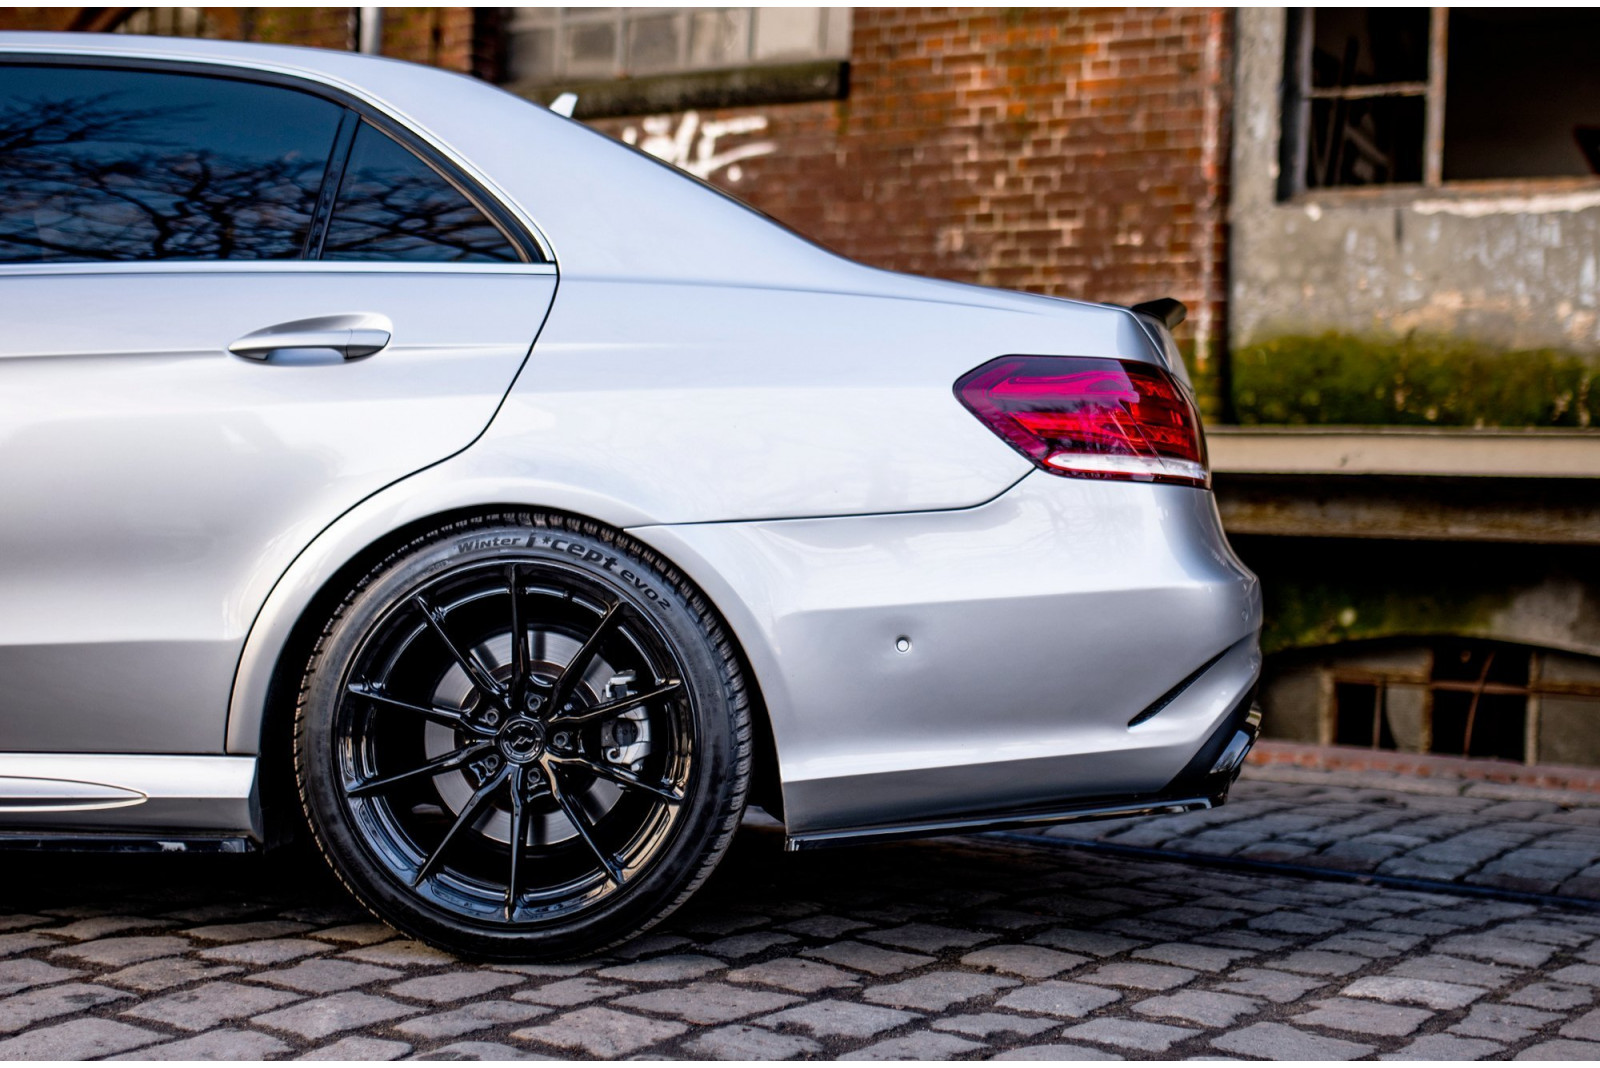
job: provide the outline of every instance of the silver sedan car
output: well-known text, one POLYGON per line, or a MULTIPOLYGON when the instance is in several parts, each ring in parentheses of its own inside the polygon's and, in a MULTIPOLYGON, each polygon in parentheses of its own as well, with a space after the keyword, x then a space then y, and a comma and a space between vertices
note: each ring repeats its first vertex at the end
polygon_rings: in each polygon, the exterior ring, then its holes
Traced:
POLYGON ((585 954, 632 936, 668 914, 712 872, 751 803, 781 819, 791 848, 1213 805, 1221 801, 1255 735, 1260 592, 1220 529, 1197 412, 1170 332, 1183 308, 1161 299, 1132 309, 967 286, 873 270, 832 255, 674 169, 543 108, 466 77, 382 59, 314 50, 117 36, 0 35, 0 837, 29 847, 254 850, 306 829, 354 895, 389 924, 469 956, 533 958, 585 954))

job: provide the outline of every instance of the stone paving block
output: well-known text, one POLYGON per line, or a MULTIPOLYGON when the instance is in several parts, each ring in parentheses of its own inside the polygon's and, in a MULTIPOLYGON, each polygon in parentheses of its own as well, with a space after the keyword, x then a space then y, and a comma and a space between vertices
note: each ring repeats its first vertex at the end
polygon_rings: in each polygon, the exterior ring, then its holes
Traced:
POLYGON ((0 997, 35 987, 64 981, 86 975, 85 970, 62 967, 31 958, 22 958, 12 960, 0 961, 0 997))
POLYGON ((548 1007, 522 1002, 492 999, 473 1003, 457 1009, 408 1019, 393 1025, 396 1031, 417 1039, 432 1040, 452 1038, 489 1028, 523 1023, 554 1011, 548 1007))
POLYGON ((804 994, 816 993, 822 990, 855 987, 859 985, 855 974, 821 962, 789 957, 781 958, 731 971, 724 978, 728 981, 766 985, 804 994))
POLYGON ((370 1061, 395 1060, 410 1052, 412 1047, 408 1043, 363 1036, 349 1036, 304 1054, 295 1059, 302 1061, 370 1061))
POLYGON ((1201 945, 1190 942, 1173 942, 1160 944, 1136 950, 1131 954, 1134 958, 1154 961, 1192 970, 1208 972, 1222 972, 1238 960, 1258 955, 1254 950, 1238 949, 1201 945))
POLYGON ((619 984, 602 982, 588 977, 577 977, 549 983, 532 989, 518 991, 512 995, 516 1000, 559 1007, 570 1007, 627 991, 627 987, 619 984))
POLYGON ((77 983, 70 983, 23 992, 0 1000, 0 1033, 10 1033, 22 1030, 38 1022, 55 1017, 80 1012, 130 996, 127 992, 97 985, 77 983))
POLYGON ((1326 980, 1321 978, 1311 978, 1270 969, 1254 968, 1243 968, 1229 975, 1227 985, 1217 988, 1228 992, 1241 995, 1261 997, 1276 1003, 1289 1003, 1298 999, 1308 992, 1326 984, 1326 980))
POLYGON ((1371 959, 1377 959, 1401 955, 1419 945, 1423 940, 1420 936, 1406 935, 1390 932, 1365 931, 1361 932, 1349 931, 1317 942, 1308 947, 1309 951, 1353 954, 1371 959))
POLYGON ((140 1048, 135 1053, 123 1053, 108 1060, 169 1060, 198 1062, 205 1061, 257 1061, 289 1052, 292 1047, 279 1039, 261 1032, 223 1028, 178 1040, 140 1048))
POLYGON ((1600 1041, 1600 1008, 1589 1012, 1575 1020, 1568 1022, 1559 1029, 1562 1037, 1595 1041, 1600 1041))
POLYGON ((312 924, 283 920, 264 920, 260 921, 200 926, 183 931, 186 936, 205 942, 226 943, 270 939, 299 934, 311 930, 312 924))
POLYGON ((684 1048, 696 1056, 707 1059, 757 1061, 792 1059, 805 1055, 821 1053, 822 1047, 812 1038, 795 1034, 780 1034, 762 1028, 745 1025, 732 1025, 704 1033, 686 1042, 684 1048))
POLYGON ((798 941, 794 936, 773 931, 760 931, 729 936, 697 947, 704 952, 726 960, 734 960, 757 955, 780 945, 791 944, 798 941))
POLYGON ((1240 1018, 1255 1014, 1264 1006, 1261 1000, 1234 994, 1186 988, 1173 994, 1147 998, 1132 1006, 1133 1011, 1145 1016, 1182 1020, 1206 1027, 1228 1027, 1240 1018))
POLYGON ((1094 931, 1081 931, 1069 928, 1060 928, 1029 938, 1030 942, 1095 957, 1107 957, 1126 952, 1141 945, 1140 941, 1094 931))
POLYGON ((726 967, 723 961, 700 955, 685 954, 659 957, 635 963, 602 969, 596 974, 603 978, 626 981, 656 983, 676 983, 691 980, 726 967))
POLYGON ((1061 1044, 1038 1045, 1004 1051, 990 1059, 1000 1061, 1026 1061, 1031 1060, 1054 1061, 1083 1060, 1123 1060, 1121 1056, 1112 1052, 1092 1047, 1061 1044))
POLYGON ((456 963, 456 957, 419 941, 400 939, 395 939, 361 947, 341 954, 344 958, 363 962, 395 967, 436 966, 456 963))
POLYGON ((1505 1047, 1497 1042, 1459 1037, 1443 1034, 1434 1034, 1417 1038, 1398 1051, 1382 1055, 1379 1059, 1386 1060, 1467 1061, 1482 1059, 1502 1051, 1505 1047))
POLYGON ((1023 944, 1003 944, 969 953, 961 959, 961 963, 970 967, 985 968, 1004 973, 1035 979, 1049 978, 1088 962, 1090 958, 1043 947, 1023 944))
POLYGON ((1262 1022, 1211 1039, 1211 1045, 1228 1053, 1273 1060, 1323 1061, 1328 1060, 1353 1060, 1367 1056, 1375 1051, 1372 1046, 1307 1032, 1282 1023, 1262 1022))
POLYGON ((182 958, 175 957, 156 959, 131 966, 101 977, 102 981, 146 992, 154 992, 198 981, 235 975, 243 971, 242 967, 209 964, 182 958))
POLYGON ((83 1018, 33 1030, 23 1035, 0 1041, 0 1060, 52 1061, 56 1062, 99 1058, 155 1043, 166 1037, 158 1032, 114 1021, 94 1018, 83 1018))
POLYGON ((414 1061, 504 1061, 553 1059, 542 1055, 497 1042, 465 1040, 449 1044, 430 1051, 407 1058, 414 1061))
MULTIPOLYGON (((1562 1039, 1557 1039, 1536 1044, 1518 1053, 1513 1059, 1520 1061, 1584 1061, 1592 1063, 1600 1060, 1600 1043, 1562 1039)), ((1 1057, 4 1050, 0 1050, 1 1057)))
POLYGON ((806 936, 828 939, 836 939, 850 932, 864 930, 872 925, 859 920, 832 915, 816 915, 781 925, 779 929, 806 936))
POLYGON ((920 1014, 877 1006, 859 1004, 824 998, 760 1018, 754 1022, 769 1027, 794 1027, 803 1029, 820 1038, 867 1038, 917 1019, 920 1014))
POLYGON ((1108 1017, 1095 1019, 1067 1028, 1059 1037, 1069 1040, 1088 1041, 1125 1048, 1157 1053, 1165 1052, 1174 1044, 1200 1033, 1195 1029, 1148 1022, 1108 1017))
POLYGON ((1482 934, 1467 934, 1446 939, 1433 945, 1433 951, 1448 955, 1488 960, 1496 963, 1525 967, 1538 967, 1544 964, 1555 951, 1553 947, 1536 942, 1510 940, 1482 934))
POLYGON ((803 955, 878 976, 893 974, 932 963, 934 958, 919 954, 906 953, 858 942, 838 942, 816 949, 804 951, 803 955))
POLYGON ((1506 1002, 1542 1009, 1562 1011, 1592 1003, 1595 995, 1589 988, 1553 983, 1531 983, 1505 997, 1506 1002))
POLYGON ((1206 930, 1216 930, 1247 917, 1247 912, 1192 905, 1185 905, 1152 911, 1145 914, 1144 919, 1153 922, 1206 930))
POLYGON ((311 932, 308 937, 333 942, 341 945, 364 946, 398 938, 398 932, 384 924, 374 922, 346 924, 311 932))
POLYGON ((1326 976, 1343 976, 1360 970, 1370 963, 1368 959, 1357 955, 1319 950, 1306 950, 1293 953, 1282 960, 1273 962, 1272 968, 1307 974, 1326 976))
POLYGON ((1529 918, 1497 927, 1490 933, 1496 936, 1515 940, 1526 939, 1571 949, 1576 949, 1594 940, 1594 935, 1563 924, 1537 922, 1529 918))
POLYGON ((637 961, 647 957, 660 956, 673 952, 680 952, 697 948, 696 944, 688 937, 657 931, 633 940, 610 950, 608 955, 624 961, 637 961))
POLYGON ((998 1007, 1055 1016, 1077 1018, 1121 999, 1121 993, 1101 987, 1066 981, 1052 980, 1027 986, 1009 993, 995 1001, 998 1007))
POLYGON ((308 993, 329 993, 390 979, 399 978, 403 973, 393 969, 367 964, 330 958, 317 958, 302 961, 292 966, 261 972, 248 976, 251 981, 266 983, 308 993))
POLYGON ((81 941, 106 938, 129 931, 171 927, 176 925, 170 920, 120 915, 102 915, 74 921, 65 925, 38 929, 33 933, 50 935, 57 938, 81 941))
POLYGON ((1247 925, 1254 930, 1297 935, 1318 935, 1329 934, 1342 929, 1345 925, 1338 921, 1291 910, 1283 910, 1251 918, 1247 925))
POLYGON ((1288 940, 1240 930, 1231 930, 1219 932, 1199 932, 1194 939, 1194 943, 1246 950, 1256 954, 1280 950, 1294 944, 1288 940))
POLYGON ((682 987, 660 988, 617 999, 612 1004, 622 1007, 677 1017, 690 1023, 704 1025, 727 1023, 762 1013, 770 1013, 797 1003, 802 999, 793 995, 741 987, 713 981, 699 981, 682 987))
POLYGON ((1420 1004, 1438 1010, 1463 1008, 1487 992, 1480 988, 1439 981, 1388 976, 1369 976, 1355 981, 1341 991, 1345 996, 1374 999, 1382 1001, 1420 1004))
POLYGON ((1163 965, 1127 961, 1108 963, 1075 977, 1081 982, 1146 990, 1167 990, 1183 985, 1196 977, 1196 973, 1187 969, 1163 965))
POLYGON ((386 993, 410 999, 439 1003, 451 1003, 480 997, 493 993, 498 995, 508 987, 520 986, 525 980, 515 975, 483 970, 448 972, 411 979, 389 986, 386 993))
POLYGON ((989 996, 1000 990, 1018 986, 1018 980, 995 975, 958 971, 936 971, 894 983, 870 987, 861 994, 864 1001, 896 1007, 937 1012, 977 997, 989 996))
POLYGON ((180 936, 132 936, 103 938, 61 948, 49 954, 52 958, 65 959, 111 967, 120 967, 151 959, 178 955, 194 948, 194 944, 180 936))
POLYGON ((329 951, 332 947, 325 943, 299 938, 284 938, 225 944, 203 950, 197 955, 204 959, 253 966, 264 966, 278 964, 312 955, 329 951))
POLYGON ((942 1033, 924 1031, 879 1042, 843 1055, 838 1059, 847 1061, 858 1060, 920 1061, 933 1060, 946 1060, 982 1048, 982 1043, 942 1033))
POLYGON ((1291 1017, 1293 1023, 1370 1035, 1401 1037, 1409 1035, 1435 1015, 1427 1009, 1411 1008, 1377 1002, 1340 998, 1315 1001, 1313 1010, 1291 1017))
POLYGON ((683 1034, 689 1029, 684 1023, 649 1018, 604 1007, 592 1006, 565 1013, 546 1023, 519 1029, 511 1034, 513 1038, 579 1051, 594 1057, 613 1059, 623 1057, 683 1034))
POLYGON ((1389 968, 1385 974, 1399 977, 1437 980, 1487 988, 1497 988, 1512 982, 1519 974, 1519 970, 1440 954, 1428 954, 1403 961, 1389 968))
POLYGON ((294 1034, 313 1040, 328 1037, 341 1032, 369 1026, 416 1014, 420 1011, 417 1006, 401 1004, 385 998, 353 991, 344 991, 254 1017, 251 1023, 294 1034))
POLYGON ((1029 1037, 1059 1025, 1057 1020, 991 1012, 940 1018, 930 1025, 936 1030, 949 1031, 980 1037, 987 1037, 999 1034, 1015 1034, 1029 1037))
POLYGON ((1473 1005, 1465 1018, 1448 1028, 1451 1033, 1477 1038, 1492 1039, 1504 1042, 1515 1042, 1534 1034, 1545 1025, 1560 1018, 1559 1014, 1522 1006, 1480 1002, 1473 1005))
POLYGON ((9 932, 32 926, 44 924, 49 922, 49 918, 45 916, 26 913, 15 913, 8 915, 0 916, 0 932, 9 932))
POLYGON ((1549 974, 1548 978, 1552 981, 1572 985, 1581 985, 1593 987, 1600 987, 1600 966, 1589 964, 1574 964, 1559 969, 1549 974))
POLYGON ((134 1005, 121 1011, 123 1016, 160 1023, 190 1031, 205 1031, 229 1020, 256 1015, 302 999, 299 994, 225 981, 215 981, 134 1005))
POLYGON ((593 962, 573 964, 559 964, 538 962, 521 964, 497 961, 484 962, 481 966, 488 969, 541 978, 558 977, 562 978, 580 975, 594 966, 593 962))
POLYGON ((928 953, 936 953, 949 948, 971 946, 991 936, 976 931, 919 923, 913 923, 889 929, 862 933, 859 938, 903 949, 928 953))

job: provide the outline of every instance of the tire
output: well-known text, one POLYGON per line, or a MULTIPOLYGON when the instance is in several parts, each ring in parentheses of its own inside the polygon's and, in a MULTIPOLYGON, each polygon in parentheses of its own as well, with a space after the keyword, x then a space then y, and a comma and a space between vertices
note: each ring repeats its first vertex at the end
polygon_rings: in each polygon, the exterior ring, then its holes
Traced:
POLYGON ((669 563, 620 532, 556 514, 492 514, 437 527, 389 556, 355 587, 328 621, 303 676, 295 722, 295 766, 301 800, 317 844, 339 878, 380 919, 439 948, 476 959, 554 960, 587 955, 629 939, 666 917, 707 878, 727 848, 743 814, 751 764, 751 732, 746 687, 733 646, 708 603, 669 563))

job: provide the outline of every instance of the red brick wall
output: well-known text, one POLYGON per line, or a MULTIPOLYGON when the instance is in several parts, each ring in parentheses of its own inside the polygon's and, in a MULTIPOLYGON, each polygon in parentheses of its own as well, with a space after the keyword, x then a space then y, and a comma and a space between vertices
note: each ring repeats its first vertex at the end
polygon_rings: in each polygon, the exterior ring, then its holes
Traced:
MULTIPOLYGON (((776 142, 775 153, 740 162, 737 182, 723 168, 709 179, 843 254, 892 269, 1046 293, 1128 303, 1170 294, 1188 303, 1192 312, 1179 337, 1209 373, 1221 340, 1226 286, 1224 224, 1231 24, 1225 9, 855 9, 849 100, 701 113, 702 122, 753 114, 767 119, 767 130, 728 139, 718 150, 762 139, 776 142)), ((603 120, 594 125, 619 136, 631 127, 642 136, 641 120, 603 120)))

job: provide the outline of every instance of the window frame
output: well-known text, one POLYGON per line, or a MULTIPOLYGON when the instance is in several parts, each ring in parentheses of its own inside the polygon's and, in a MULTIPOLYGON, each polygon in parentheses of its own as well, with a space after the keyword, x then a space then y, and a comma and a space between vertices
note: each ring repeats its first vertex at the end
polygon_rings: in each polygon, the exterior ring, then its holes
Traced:
POLYGON ((343 112, 324 170, 308 237, 298 257, 273 260, 180 259, 64 262, 49 264, 0 264, 0 274, 37 273, 39 268, 57 268, 47 273, 73 273, 69 268, 151 268, 164 266, 231 268, 254 264, 259 269, 328 265, 345 271, 367 269, 522 269, 555 264, 548 242, 430 142, 367 101, 312 78, 202 61, 88 53, 0 49, 0 67, 39 66, 135 71, 216 78, 307 93, 340 107, 343 112), (467 263, 407 261, 328 261, 319 258, 357 128, 363 120, 397 141, 460 193, 500 231, 519 257, 516 263, 467 263))
POLYGON ((1529 177, 1443 180, 1444 135, 1447 101, 1448 35, 1450 7, 1429 7, 1429 60, 1426 80, 1318 89, 1312 85, 1311 58, 1315 33, 1315 7, 1296 7, 1287 10, 1279 132, 1279 170, 1277 196, 1278 202, 1413 199, 1420 194, 1476 194, 1529 190, 1590 189, 1600 185, 1600 175, 1560 175, 1529 177), (1425 100, 1422 181, 1395 182, 1311 187, 1306 183, 1312 102, 1323 100, 1419 97, 1425 100))

